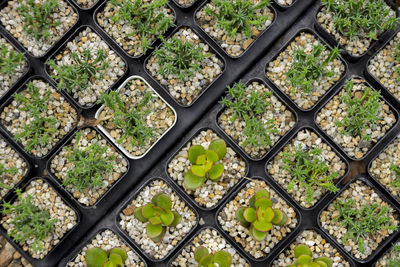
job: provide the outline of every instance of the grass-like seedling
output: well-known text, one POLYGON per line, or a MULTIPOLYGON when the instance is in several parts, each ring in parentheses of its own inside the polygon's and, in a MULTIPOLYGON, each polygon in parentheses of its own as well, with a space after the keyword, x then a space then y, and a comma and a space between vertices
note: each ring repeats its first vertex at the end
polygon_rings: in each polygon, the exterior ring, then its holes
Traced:
POLYGON ((85 260, 88 267, 122 267, 128 256, 127 257, 127 253, 124 248, 118 247, 113 248, 108 251, 104 251, 103 249, 96 247, 92 247, 94 248, 90 248, 86 251, 85 260))
MULTIPOLYGON (((388 263, 387 267, 396 267, 400 266, 400 257, 394 257, 392 258, 391 258, 387 260, 387 265, 388 263)), ((399 245, 392 247, 392 250, 398 253, 399 251, 400 253, 400 247, 399 245)))
POLYGON ((400 167, 395 165, 392 165, 390 168, 391 171, 395 174, 395 178, 393 180, 390 185, 393 187, 400 188, 400 167))
POLYGON ((160 49, 155 50, 154 55, 157 60, 160 67, 159 72, 161 75, 166 76, 171 74, 176 76, 182 81, 188 80, 187 78, 191 77, 198 71, 200 67, 199 63, 211 55, 210 53, 203 53, 203 50, 200 46, 196 45, 189 41, 185 41, 180 38, 172 37, 166 41, 163 38, 163 45, 160 49))
POLYGON ((171 200, 167 194, 163 193, 158 193, 152 198, 151 203, 146 204, 143 206, 137 207, 134 211, 134 215, 136 219, 144 223, 148 222, 146 229, 147 236, 151 239, 156 243, 161 242, 166 232, 167 227, 174 227, 178 225, 181 220, 181 215, 177 212, 171 210, 172 206, 171 200))
POLYGON ((0 47, 0 75, 12 75, 19 65, 20 66, 24 61, 24 54, 22 53, 17 52, 13 49, 9 49, 7 45, 5 44, 1 44, 0 47))
POLYGON ((391 9, 386 7, 385 1, 381 0, 322 0, 322 5, 326 7, 328 11, 332 13, 334 26, 343 36, 348 36, 352 41, 356 36, 360 36, 363 32, 367 33, 369 39, 377 39, 379 33, 382 31, 395 29, 399 20, 396 16, 388 17, 391 9))
POLYGON ((258 14, 258 10, 268 6, 271 2, 268 0, 260 0, 258 4, 254 4, 252 1, 246 0, 213 0, 212 4, 217 8, 214 10, 209 7, 204 10, 207 15, 215 17, 217 22, 217 26, 223 30, 232 38, 238 33, 244 34, 248 37, 252 36, 252 27, 259 27, 266 22, 265 21, 269 19, 268 16, 258 14))
POLYGON ((366 204, 360 207, 357 207, 357 202, 353 199, 347 199, 343 201, 337 200, 334 204, 335 209, 339 212, 338 216, 333 218, 334 221, 340 222, 341 225, 347 229, 347 231, 342 239, 342 243, 346 243, 348 239, 351 239, 358 244, 358 248, 361 253, 365 252, 364 243, 364 239, 369 235, 373 235, 377 231, 385 229, 390 230, 398 230, 397 226, 391 224, 391 220, 389 216, 389 207, 385 206, 380 206, 377 204, 366 204))
POLYGON ((262 147, 266 145, 272 145, 269 135, 278 132, 275 128, 273 119, 264 122, 258 117, 265 112, 266 108, 270 104, 266 99, 271 96, 270 92, 261 93, 259 92, 251 92, 250 96, 246 96, 246 92, 245 85, 240 82, 235 84, 231 87, 228 87, 228 97, 223 98, 221 102, 223 106, 232 109, 234 113, 230 120, 232 122, 239 118, 245 120, 246 126, 243 133, 246 138, 244 142, 241 145, 245 147, 249 145, 250 146, 256 148, 262 147))
POLYGON ((93 189, 103 186, 103 175, 112 173, 116 158, 115 155, 109 156, 104 156, 108 148, 107 145, 101 145, 97 143, 93 143, 84 149, 79 149, 79 142, 81 138, 81 132, 76 133, 75 145, 73 149, 67 148, 68 153, 66 157, 67 159, 74 167, 67 172, 67 176, 63 183, 65 186, 72 185, 74 186, 76 190, 81 191, 88 188, 93 189))
MULTIPOLYGON (((3 164, 0 164, 0 177, 3 176, 10 176, 14 175, 18 173, 18 168, 14 167, 10 168, 5 168, 3 164)), ((11 187, 7 185, 0 181, 0 188, 4 188, 10 190, 11 188, 11 187)))
POLYGON ((168 0, 154 0, 145 4, 142 0, 110 0, 109 2, 114 6, 119 8, 114 17, 112 17, 112 21, 117 22, 122 20, 127 22, 132 28, 129 34, 138 36, 141 40, 139 46, 145 51, 150 48, 151 42, 148 38, 149 35, 154 35, 158 36, 164 34, 169 27, 173 26, 173 18, 164 13, 161 9, 167 6, 168 0))
POLYGON ((328 49, 324 44, 319 43, 313 46, 312 51, 309 53, 305 52, 305 49, 299 48, 295 48, 293 59, 293 63, 286 75, 290 81, 293 87, 292 94, 295 94, 295 88, 302 90, 304 94, 311 94, 315 89, 314 82, 323 77, 333 77, 335 73, 333 70, 329 70, 326 68, 329 63, 333 61, 339 57, 340 51, 337 47, 331 50, 324 60, 323 49, 328 49))
POLYGON ((345 87, 345 94, 341 97, 341 101, 347 106, 347 113, 345 117, 340 121, 336 122, 336 126, 343 127, 342 133, 348 135, 355 137, 360 136, 364 141, 368 141, 372 138, 369 134, 365 133, 367 129, 371 128, 372 125, 376 125, 377 121, 380 119, 379 114, 381 106, 380 92, 366 86, 363 93, 358 97, 356 97, 352 94, 354 86, 355 85, 353 81, 347 81, 345 87))
POLYGON ((154 135, 153 131, 154 131, 153 127, 150 127, 146 124, 145 119, 146 116, 151 113, 150 109, 145 106, 151 101, 152 95, 150 92, 146 92, 140 102, 136 107, 131 107, 126 104, 121 98, 119 93, 111 90, 109 93, 102 94, 100 102, 109 108, 114 111, 113 117, 113 123, 118 127, 122 129, 122 135, 117 141, 118 144, 122 143, 124 139, 129 138, 130 142, 133 147, 137 145, 141 147, 145 145, 148 140, 154 135))
POLYGON ((193 190, 200 187, 204 184, 207 179, 209 179, 214 182, 218 181, 221 178, 224 171, 224 165, 218 162, 224 158, 226 154, 226 143, 221 139, 216 139, 212 141, 207 149, 200 145, 195 145, 191 146, 188 152, 188 158, 192 165, 190 169, 186 173, 184 177, 184 184, 185 188, 189 190, 193 190))
POLYGON ((312 202, 315 194, 313 186, 317 186, 334 193, 339 190, 334 184, 334 180, 340 175, 336 172, 329 174, 329 167, 325 161, 320 158, 322 150, 319 148, 315 148, 308 150, 303 150, 300 144, 294 153, 283 152, 282 160, 284 164, 284 169, 290 173, 293 179, 289 183, 287 189, 288 191, 292 191, 296 182, 299 182, 299 186, 306 189, 306 199, 308 203, 312 202))
POLYGON ((32 118, 30 122, 26 124, 22 132, 16 134, 14 137, 17 141, 21 141, 22 138, 26 138, 27 142, 25 149, 30 152, 38 146, 46 146, 50 142, 51 134, 56 133, 57 129, 54 127, 57 123, 57 119, 54 117, 48 117, 46 113, 48 106, 48 102, 51 94, 51 90, 47 90, 43 96, 40 95, 39 90, 32 82, 28 82, 26 90, 27 94, 23 93, 18 93, 14 95, 15 100, 20 104, 24 103, 26 105, 24 107, 20 107, 19 110, 25 111, 29 113, 32 118))
POLYGON ((222 250, 211 254, 207 248, 203 246, 200 246, 196 248, 194 253, 194 257, 199 266, 206 267, 230 267, 231 265, 232 259, 231 255, 227 252, 222 250))
POLYGON ((44 3, 39 3, 34 0, 25 0, 26 4, 23 3, 23 0, 19 0, 21 5, 18 10, 25 23, 24 24, 24 29, 28 34, 32 36, 38 41, 42 39, 48 39, 52 35, 51 28, 59 25, 62 23, 59 21, 53 21, 52 17, 54 13, 59 6, 59 1, 55 0, 45 0, 44 3))
POLYGON ((85 49, 81 55, 75 53, 71 53, 71 57, 74 62, 73 65, 64 65, 60 66, 56 64, 54 60, 50 60, 48 63, 49 66, 55 70, 58 73, 51 75, 52 78, 58 81, 58 89, 63 89, 70 93, 76 90, 82 91, 86 90, 89 86, 89 81, 92 82, 96 79, 103 79, 105 71, 109 68, 109 63, 106 61, 107 55, 105 51, 101 49, 97 51, 96 59, 90 50, 85 49))
POLYGON ((43 242, 47 235, 54 231, 54 226, 58 219, 50 219, 50 215, 48 211, 42 210, 32 203, 32 196, 28 194, 24 199, 20 189, 15 189, 18 197, 18 203, 14 205, 7 202, 3 203, 3 208, 2 215, 12 214, 16 215, 9 224, 14 226, 8 233, 13 240, 19 243, 23 243, 29 240, 33 241, 32 248, 35 252, 43 250, 43 242))
POLYGON ((317 267, 332 267, 333 263, 334 262, 330 259, 326 257, 320 257, 314 260, 312 258, 312 253, 309 247, 305 245, 301 244, 295 248, 295 256, 296 260, 294 264, 289 265, 286 267, 310 267, 308 266, 317 267))
POLYGON ((254 240, 259 241, 265 240, 268 235, 268 232, 272 229, 273 225, 280 226, 285 225, 288 219, 286 213, 276 208, 272 208, 273 202, 270 198, 270 193, 264 189, 259 189, 250 199, 250 205, 239 208, 236 213, 236 217, 244 227, 248 227, 250 234, 254 240))

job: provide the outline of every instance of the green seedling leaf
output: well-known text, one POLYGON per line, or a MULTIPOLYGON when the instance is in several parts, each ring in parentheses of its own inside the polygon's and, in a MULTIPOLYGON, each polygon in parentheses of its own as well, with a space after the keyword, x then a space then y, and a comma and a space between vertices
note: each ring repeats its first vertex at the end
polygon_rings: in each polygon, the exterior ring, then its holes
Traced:
POLYGON ((264 241, 268 234, 268 232, 263 232, 259 231, 256 229, 255 229, 253 225, 251 225, 249 231, 254 240, 259 241, 264 241))
POLYGON ((302 255, 307 255, 311 257, 312 255, 311 251, 308 246, 302 244, 298 245, 295 249, 295 258, 299 258, 302 255))
POLYGON ((328 265, 323 261, 319 261, 317 260, 312 263, 315 264, 313 263, 317 264, 316 267, 328 267, 328 265))
POLYGON ((180 222, 182 217, 181 216, 178 212, 174 211, 173 212, 174 216, 174 220, 173 221, 169 226, 170 227, 176 227, 180 222))
POLYGON ((270 201, 272 200, 265 197, 261 197, 255 201, 254 206, 257 208, 261 207, 259 206, 268 207, 272 207, 273 203, 274 202, 270 201))
POLYGON ((271 222, 274 217, 274 212, 272 208, 271 207, 260 206, 257 210, 257 220, 267 222, 271 222))
POLYGON ((214 163, 211 161, 207 161, 204 166, 204 169, 205 173, 209 172, 213 166, 214 163))
POLYGON ((148 221, 149 220, 142 215, 142 207, 137 207, 136 209, 135 207, 134 214, 135 218, 142 222, 143 222, 143 223, 148 221))
POLYGON ((202 177, 194 175, 189 169, 188 173, 187 171, 184 178, 184 187, 188 190, 193 190, 198 188, 201 187, 204 183, 206 179, 206 177, 204 176, 202 177))
POLYGON ((332 267, 333 263, 334 262, 330 259, 326 257, 320 257, 315 260, 315 261, 321 265, 322 267, 321 263, 318 262, 323 262, 325 263, 327 267, 332 267))
POLYGON ((204 256, 197 262, 202 266, 208 266, 213 263, 213 255, 209 254, 204 256))
POLYGON ((215 151, 218 155, 219 160, 221 160, 225 157, 226 153, 226 144, 224 140, 220 139, 216 139, 211 142, 208 148, 210 150, 211 150, 215 151))
POLYGON ((231 260, 231 255, 227 252, 223 251, 219 251, 214 254, 214 263, 217 263, 219 267, 230 267, 232 259, 231 260))
POLYGON ((127 254, 126 250, 120 247, 118 247, 111 249, 110 254, 110 255, 113 254, 117 254, 121 256, 123 262, 125 262, 128 256, 127 255, 127 254))
POLYGON ((207 159, 206 154, 202 154, 198 156, 196 160, 196 163, 194 164, 199 165, 204 165, 206 163, 207 159))
POLYGON ((255 208, 255 203, 256 199, 254 194, 250 199, 249 202, 249 206, 255 209, 256 207, 255 208))
POLYGON ((247 207, 241 207, 237 210, 236 215, 237 219, 243 224, 241 225, 245 224, 248 224, 248 222, 245 218, 243 214, 246 208, 247 207))
POLYGON ((108 261, 108 256, 106 252, 99 248, 95 247, 93 248, 91 248, 86 251, 85 259, 88 266, 89 267, 102 267, 104 263, 108 261))
POLYGON ((258 199, 263 197, 265 198, 268 198, 269 200, 270 196, 270 195, 268 191, 264 189, 261 189, 257 191, 254 197, 255 197, 255 200, 259 200, 258 199))
POLYGON ((194 253, 194 257, 196 261, 196 262, 200 262, 201 259, 205 256, 209 255, 209 253, 208 249, 203 246, 200 246, 196 248, 194 253))
POLYGON ((148 220, 150 224, 155 225, 160 225, 162 222, 160 217, 158 216, 153 216, 155 217, 150 217, 148 220))
POLYGON ((218 155, 215 151, 208 149, 210 150, 206 150, 205 154, 208 161, 216 162, 220 160, 218 155))
POLYGON ((224 165, 222 164, 215 164, 211 169, 209 172, 209 177, 212 181, 216 181, 220 179, 224 171, 224 165))
POLYGON ((255 220, 257 221, 253 222, 253 225, 255 229, 261 232, 267 232, 272 229, 272 223, 265 221, 261 221, 255 220))
POLYGON ((195 145, 190 147, 188 153, 188 157, 189 161, 193 164, 196 164, 196 159, 197 161, 198 156, 205 153, 205 149, 200 145, 195 145))
POLYGON ((154 217, 156 215, 156 211, 154 209, 154 204, 150 203, 147 204, 143 206, 142 207, 142 216, 147 219, 151 218, 149 217, 154 217))
POLYGON ((168 195, 163 193, 160 193, 156 195, 152 198, 152 203, 157 206, 161 207, 162 209, 167 210, 171 209, 172 203, 168 195))
POLYGON ((287 221, 287 214, 282 211, 278 209, 273 209, 274 213, 274 217, 272 221, 273 224, 279 226, 283 226, 287 221))
POLYGON ((256 214, 256 210, 252 208, 246 208, 243 213, 243 215, 246 220, 246 221, 251 223, 255 221, 257 217, 256 214))
POLYGON ((161 234, 153 238, 151 238, 152 241, 156 243, 160 243, 163 239, 165 235, 166 231, 166 229, 164 226, 162 229, 162 232, 160 233, 161 234))
POLYGON ((160 216, 162 223, 166 226, 170 226, 174 221, 174 213, 170 210, 166 210, 165 213, 161 214, 160 216))
POLYGON ((122 257, 118 254, 110 254, 109 258, 109 262, 113 263, 116 266, 122 266, 123 264, 122 257))
POLYGON ((204 177, 206 173, 205 166, 203 165, 193 165, 192 164, 191 169, 192 174, 193 174, 199 177, 204 177))
POLYGON ((297 258, 297 263, 300 264, 305 265, 310 264, 312 263, 312 259, 311 256, 307 255, 302 255, 297 258))
POLYGON ((164 228, 163 226, 159 224, 160 225, 153 225, 149 223, 146 227, 146 230, 148 237, 152 239, 157 237, 161 235, 163 232, 164 228))

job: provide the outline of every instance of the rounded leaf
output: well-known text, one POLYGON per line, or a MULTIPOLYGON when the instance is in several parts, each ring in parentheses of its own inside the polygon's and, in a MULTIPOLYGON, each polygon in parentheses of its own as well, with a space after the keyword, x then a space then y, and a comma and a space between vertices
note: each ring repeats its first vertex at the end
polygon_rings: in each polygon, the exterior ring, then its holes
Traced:
POLYGON ((154 204, 150 203, 147 204, 143 206, 142 207, 142 216, 147 219, 151 218, 149 217, 154 217, 156 215, 156 211, 154 209, 154 204))
POLYGON ((261 221, 270 222, 271 222, 274 217, 274 212, 272 208, 270 207, 259 206, 257 210, 257 220, 261 221))
POLYGON ((325 263, 326 263, 327 267, 332 267, 333 263, 334 262, 330 259, 326 257, 320 257, 316 259, 316 262, 321 261, 325 263))
POLYGON ((266 236, 267 238, 268 232, 263 232, 259 231, 256 229, 255 229, 253 225, 251 225, 249 230, 250 234, 253 238, 253 239, 257 241, 261 241, 265 240, 266 236))
POLYGON ((147 220, 142 214, 142 207, 137 207, 134 211, 134 215, 136 219, 142 222, 147 222, 147 220))
POLYGON ((184 187, 189 190, 193 190, 198 188, 202 186, 204 183, 206 179, 203 175, 203 177, 201 177, 194 175, 191 171, 187 171, 184 178, 184 187))
POLYGON ((199 260, 198 264, 199 263, 202 266, 208 266, 213 263, 213 255, 209 254, 204 256, 199 260))
POLYGON ((209 174, 209 178, 213 181, 216 181, 220 179, 224 171, 224 165, 222 164, 215 164, 211 169, 208 174, 209 174))
POLYGON ((190 147, 188 153, 188 157, 189 161, 193 164, 196 164, 196 160, 198 157, 200 155, 205 153, 205 150, 203 146, 199 145, 195 145, 190 147))
POLYGON ((272 229, 272 225, 273 226, 271 222, 264 221, 260 221, 256 220, 257 221, 253 222, 253 225, 255 229, 261 232, 267 232, 272 229))
MULTIPOLYGON (((325 262, 321 261, 314 261, 312 264, 316 264, 315 267, 328 267, 328 266, 325 262)), ((314 265, 310 265, 312 266, 314 265)))
POLYGON ((194 257, 197 263, 198 262, 203 258, 203 257, 208 255, 209 253, 208 249, 203 246, 200 246, 196 248, 194 253, 194 257))
POLYGON ((206 161, 206 163, 204 165, 204 169, 205 173, 209 172, 212 168, 214 164, 212 161, 206 161))
POLYGON ((212 141, 207 149, 215 151, 217 153, 220 160, 224 158, 226 154, 226 144, 224 140, 220 139, 216 139, 212 141))
POLYGON ((299 258, 301 255, 305 255, 312 256, 311 249, 310 251, 309 247, 303 244, 301 244, 296 247, 294 253, 295 251, 295 258, 299 258))
POLYGON ((146 232, 149 238, 155 238, 162 234, 163 230, 164 227, 161 224, 157 225, 153 225, 149 223, 146 227, 146 232))
POLYGON ((245 207, 241 207, 237 210, 236 214, 236 218, 243 224, 245 224, 249 222, 245 219, 243 214, 245 209, 247 208, 245 207))
POLYGON ((166 210, 165 213, 161 214, 160 217, 162 222, 165 226, 169 226, 173 223, 174 219, 174 215, 172 211, 170 210, 166 210))
POLYGON ((209 150, 211 149, 207 150, 206 149, 205 154, 208 162, 209 161, 215 162, 219 161, 219 157, 217 153, 213 150, 209 150))
POLYGON ((264 197, 260 197, 262 198, 257 199, 254 204, 256 208, 261 207, 259 206, 268 207, 272 207, 273 203, 271 199, 264 197))
POLYGON ((114 262, 109 261, 105 263, 102 267, 116 267, 118 266, 113 263, 114 262))
POLYGON ((192 165, 190 171, 191 169, 192 174, 196 176, 201 177, 205 176, 206 172, 205 170, 205 166, 203 165, 192 165))
POLYGON ((198 156, 195 162, 196 165, 203 165, 205 164, 207 159, 205 154, 202 154, 198 156))
POLYGON ((260 199, 258 198, 264 197, 269 199, 270 198, 270 194, 267 190, 263 189, 261 189, 257 191, 255 195, 255 200, 260 199))
POLYGON ((92 248, 91 248, 86 251, 85 259, 88 266, 89 267, 102 267, 104 263, 108 261, 108 256, 106 252, 100 248, 96 247, 92 248))
POLYGON ((256 210, 252 208, 246 208, 243 213, 243 215, 246 221, 251 223, 255 221, 257 217, 256 216, 256 210))
POLYGON ((251 197, 249 201, 249 203, 250 207, 255 208, 255 204, 254 206, 256 200, 255 195, 251 197))
POLYGON ((161 216, 155 216, 151 217, 148 219, 150 224, 155 225, 160 225, 162 222, 161 218, 159 217, 161 216))
POLYGON ((127 253, 126 250, 120 247, 116 247, 112 249, 111 248, 110 255, 113 254, 117 254, 121 256, 123 262, 125 262, 128 256, 127 257, 127 253))
POLYGON ((230 267, 232 260, 231 256, 228 252, 224 251, 219 251, 214 254, 214 263, 217 263, 219 267, 230 267))
POLYGON ((118 254, 117 254, 113 253, 115 254, 110 254, 109 258, 109 262, 113 263, 116 266, 122 266, 124 262, 122 261, 122 257, 118 254))
POLYGON ((311 256, 307 255, 303 255, 305 254, 302 255, 297 258, 297 263, 300 264, 310 264, 312 263, 312 259, 311 256))
POLYGON ((165 235, 166 231, 166 229, 164 226, 160 235, 150 239, 152 240, 152 241, 156 243, 160 243, 163 239, 165 235))
POLYGON ((173 227, 177 226, 180 222, 182 217, 181 216, 178 212, 174 211, 173 212, 174 216, 174 220, 169 226, 169 227, 173 227))
POLYGON ((152 202, 153 204, 162 208, 166 210, 167 210, 171 209, 172 205, 172 203, 168 195, 164 193, 158 193, 152 198, 152 202))
POLYGON ((272 223, 275 225, 280 226, 284 226, 282 225, 286 224, 288 218, 285 212, 282 211, 278 209, 273 209, 274 213, 274 218, 272 219, 272 223))

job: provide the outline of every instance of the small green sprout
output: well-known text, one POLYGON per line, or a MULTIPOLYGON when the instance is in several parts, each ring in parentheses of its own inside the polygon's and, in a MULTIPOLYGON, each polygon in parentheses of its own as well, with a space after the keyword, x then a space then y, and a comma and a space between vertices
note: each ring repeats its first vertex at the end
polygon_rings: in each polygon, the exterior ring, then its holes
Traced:
POLYGON ((324 45, 320 43, 313 46, 311 53, 306 53, 304 49, 296 48, 294 52, 294 58, 292 66, 286 74, 292 85, 294 87, 292 90, 292 94, 296 94, 294 88, 300 89, 302 89, 304 94, 311 94, 315 89, 314 82, 323 77, 333 77, 335 74, 334 70, 328 71, 326 67, 329 63, 333 61, 339 57, 340 51, 337 47, 331 50, 324 60, 323 57, 324 57, 323 53, 324 49, 329 49, 324 45))
POLYGON ((269 6, 270 2, 269 0, 260 0, 258 4, 254 4, 252 1, 248 0, 213 0, 212 3, 215 7, 215 11, 209 7, 204 10, 207 15, 215 17, 217 21, 217 26, 223 30, 232 38, 238 33, 244 34, 248 37, 252 37, 252 28, 261 26, 269 19, 268 16, 260 15, 259 10, 269 6))
POLYGON ((295 249, 295 258, 297 259, 295 263, 287 266, 288 267, 332 267, 333 263, 334 262, 330 259, 326 257, 320 257, 314 260, 312 258, 312 253, 309 247, 305 246, 307 245, 299 244, 295 249))
POLYGON ((259 189, 250 199, 250 207, 245 206, 238 209, 236 213, 236 217, 244 227, 248 227, 250 234, 254 240, 258 241, 262 241, 266 239, 268 232, 272 229, 273 225, 280 226, 285 225, 288 219, 286 213, 278 209, 272 208, 273 202, 270 198, 270 193, 264 189, 259 189))
POLYGON ((337 200, 334 204, 335 209, 339 212, 338 216, 333 218, 334 221, 338 222, 347 229, 347 231, 342 239, 342 243, 346 243, 348 239, 351 239, 358 244, 358 248, 361 253, 365 252, 364 243, 364 239, 369 235, 374 235, 377 231, 385 229, 388 230, 397 230, 398 226, 392 225, 389 215, 389 207, 376 204, 366 204, 358 208, 355 200, 350 198, 343 201, 337 200))
POLYGON ((74 90, 83 91, 89 88, 90 83, 95 79, 103 79, 105 71, 110 67, 107 61, 106 62, 107 55, 105 51, 101 49, 97 51, 97 54, 95 59, 90 50, 86 49, 82 52, 82 56, 76 53, 71 53, 72 60, 74 61, 74 65, 64 65, 60 66, 56 64, 54 60, 50 60, 48 63, 49 66, 55 70, 58 73, 51 75, 52 78, 58 81, 58 89, 63 89, 69 93, 72 93, 74 90))
POLYGON ((24 199, 20 189, 15 189, 18 197, 18 203, 13 205, 7 202, 3 203, 3 208, 2 215, 13 214, 14 216, 10 223, 14 227, 7 232, 13 240, 19 243, 24 243, 29 240, 33 241, 32 248, 34 252, 43 251, 43 242, 47 235, 55 231, 54 226, 58 219, 50 219, 50 213, 46 210, 42 210, 32 203, 32 196, 28 194, 24 199))
POLYGON ((395 174, 395 178, 393 180, 390 185, 393 187, 400 188, 400 167, 396 165, 392 165, 390 168, 391 171, 395 174))
MULTIPOLYGON (((388 263, 387 267, 396 267, 400 266, 400 257, 395 257, 388 259, 388 263)), ((392 250, 398 253, 399 251, 400 253, 400 247, 399 245, 392 247, 392 250)))
POLYGON ((28 34, 32 36, 38 41, 42 39, 46 40, 50 38, 53 34, 51 30, 52 27, 55 27, 61 24, 61 21, 53 21, 53 13, 58 9, 59 5, 59 1, 55 0, 45 0, 44 3, 40 3, 34 0, 19 0, 19 2, 21 5, 18 10, 25 23, 24 24, 24 29, 28 34), (25 1, 26 4, 22 3, 25 1))
POLYGON ((154 55, 157 60, 160 67, 159 73, 164 76, 170 75, 170 74, 178 76, 181 81, 185 81, 188 77, 192 77, 199 69, 200 67, 199 63, 210 56, 210 53, 203 53, 203 49, 189 41, 184 41, 180 38, 173 37, 165 41, 162 37, 163 45, 160 49, 155 50, 154 55))
POLYGON ((0 47, 0 75, 12 75, 18 67, 19 66, 25 61, 24 54, 22 53, 16 52, 13 48, 9 49, 9 47, 5 44, 1 44, 0 47))
POLYGON ((228 252, 224 251, 218 251, 214 253, 210 253, 208 249, 203 246, 200 246, 196 248, 194 253, 194 257, 199 266, 204 267, 229 267, 231 266, 232 258, 230 254, 228 252))
POLYGON ((88 267, 123 267, 126 260, 128 256, 127 257, 127 253, 124 248, 118 247, 112 248, 112 249, 108 251, 104 251, 103 249, 96 247, 92 247, 94 248, 89 248, 86 252, 85 259, 88 267))
POLYGON ((352 94, 354 86, 354 81, 348 81, 345 85, 345 94, 340 98, 347 107, 347 113, 345 117, 340 121, 336 122, 336 126, 343 127, 342 134, 350 135, 354 137, 361 136, 362 140, 367 141, 371 140, 371 136, 364 131, 372 127, 372 125, 376 125, 378 120, 380 119, 379 114, 381 107, 381 97, 380 92, 373 89, 369 87, 365 87, 364 91, 360 97, 356 97, 352 94))
POLYGON ((218 181, 221 178, 224 171, 224 167, 223 163, 215 164, 224 158, 226 154, 226 143, 221 139, 214 139, 210 144, 207 150, 201 145, 195 145, 191 146, 188 152, 188 158, 192 165, 190 170, 185 173, 184 180, 184 185, 186 189, 191 190, 197 189, 203 185, 207 179, 209 179, 214 182, 218 181))
POLYGON ((177 211, 171 211, 172 203, 168 195, 164 193, 158 193, 152 198, 151 202, 143 206, 137 207, 134 211, 134 215, 136 219, 144 223, 148 222, 146 229, 147 236, 151 239, 156 243, 161 242, 166 232, 167 227, 174 227, 178 225, 181 220, 181 216, 177 211))
MULTIPOLYGON (((0 177, 3 176, 7 176, 9 177, 18 173, 18 168, 14 167, 9 168, 5 168, 3 164, 0 164, 0 177)), ((4 188, 9 190, 12 189, 11 187, 7 185, 0 181, 0 188, 4 188)))
POLYGON ((306 189, 307 202, 311 203, 315 194, 313 186, 317 186, 335 194, 339 190, 333 183, 335 179, 340 175, 337 172, 329 173, 329 167, 325 161, 321 159, 321 149, 316 147, 308 151, 302 149, 300 144, 294 153, 290 153, 284 152, 282 160, 284 164, 284 169, 290 173, 293 178, 289 183, 287 189, 288 191, 292 191, 296 181, 299 182, 299 186, 306 189))

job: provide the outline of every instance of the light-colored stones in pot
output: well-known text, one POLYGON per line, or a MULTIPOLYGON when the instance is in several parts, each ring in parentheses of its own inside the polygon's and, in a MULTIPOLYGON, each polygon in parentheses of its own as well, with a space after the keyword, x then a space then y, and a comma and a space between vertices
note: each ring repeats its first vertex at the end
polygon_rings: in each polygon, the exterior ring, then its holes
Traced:
MULTIPOLYGON (((221 179, 217 182, 213 182, 209 179, 200 187, 194 190, 184 190, 192 196, 197 203, 201 206, 208 208, 214 207, 225 195, 229 190, 233 187, 246 175, 247 169, 246 163, 227 145, 227 152, 225 157, 223 158, 222 163, 224 166, 224 171, 221 179)), ((196 145, 201 145, 206 149, 212 141, 221 138, 210 129, 202 131, 186 144, 168 164, 168 172, 171 178, 176 181, 179 185, 183 187, 184 177, 186 173, 192 165, 188 158, 188 151, 191 146, 196 145)))
POLYGON ((74 1, 82 8, 90 8, 95 5, 98 1, 99 0, 72 0, 74 1))
POLYGON ((287 6, 291 6, 296 0, 275 0, 279 5, 287 7, 287 6))
POLYGON ((187 8, 193 5, 197 0, 174 0, 174 2, 175 2, 179 5, 185 8, 187 8))
POLYGON ((133 240, 148 256, 156 260, 160 260, 166 257, 177 245, 192 229, 197 223, 197 217, 193 210, 161 179, 154 179, 151 183, 144 187, 126 208, 119 215, 120 218, 119 225, 133 240), (165 236, 160 243, 156 243, 146 236, 146 226, 148 222, 143 223, 136 219, 133 213, 134 209, 151 202, 152 198, 159 193, 164 193, 168 195, 172 202, 172 206, 171 210, 178 212, 182 218, 179 224, 175 227, 167 227, 165 236))
MULTIPOLYGON (((400 259, 400 252, 398 249, 394 249, 395 246, 400 246, 400 241, 397 241, 390 250, 383 255, 377 262, 374 266, 377 267, 387 267, 389 266, 389 262, 394 260, 398 262, 400 259)), ((395 267, 394 265, 390 265, 390 267, 395 267)))
MULTIPOLYGON (((54 232, 47 234, 43 242, 43 250, 35 253, 32 248, 33 240, 29 239, 24 244, 19 244, 23 250, 29 253, 34 259, 43 259, 51 250, 56 244, 58 244, 65 234, 71 230, 77 224, 77 215, 73 209, 68 206, 48 183, 41 179, 31 181, 22 194, 24 200, 28 194, 32 196, 32 203, 40 209, 49 211, 50 219, 58 219, 54 226, 54 232)), ((8 233, 15 227, 11 223, 17 214, 11 213, 2 217, 1 223, 8 233)))

